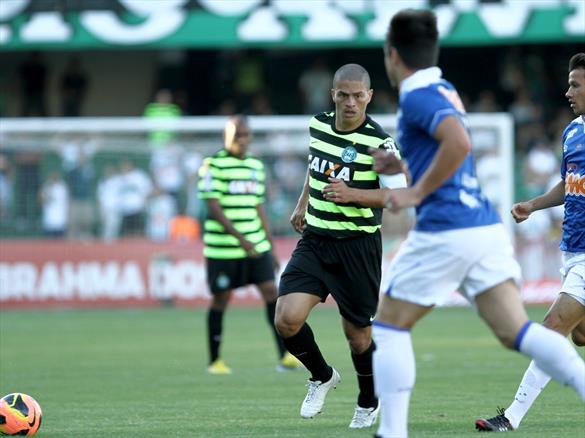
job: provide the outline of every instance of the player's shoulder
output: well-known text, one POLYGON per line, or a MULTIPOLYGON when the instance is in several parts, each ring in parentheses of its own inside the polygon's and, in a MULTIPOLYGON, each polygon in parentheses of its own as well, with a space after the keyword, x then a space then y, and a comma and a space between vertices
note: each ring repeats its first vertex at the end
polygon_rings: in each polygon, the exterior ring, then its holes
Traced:
POLYGON ((404 94, 403 99, 404 100, 414 104, 421 105, 429 104, 427 103, 436 99, 444 100, 448 93, 456 92, 455 86, 448 81, 442 78, 439 80, 410 90, 404 94))
POLYGON ((210 155, 204 158, 204 162, 211 163, 215 162, 222 159, 223 158, 227 157, 228 155, 226 150, 222 148, 216 151, 210 155))
POLYGON ((562 136, 565 141, 579 132, 579 130, 583 130, 585 126, 585 122, 582 116, 578 116, 569 123, 565 128, 562 136))
POLYGON ((258 169, 263 168, 263 161, 259 158, 254 155, 250 154, 247 154, 244 159, 245 162, 247 166, 258 169))
POLYGON ((579 126, 583 126, 585 125, 585 121, 583 118, 583 116, 578 116, 569 123, 565 129, 566 130, 579 126))
POLYGON ((359 133, 382 140, 387 140, 385 139, 391 138, 390 134, 383 129, 381 125, 377 122, 370 116, 366 114, 366 119, 364 123, 358 130, 359 133))
POLYGON ((330 124, 333 119, 334 121, 335 113, 332 111, 329 112, 325 111, 314 115, 311 119, 311 124, 315 121, 322 123, 330 124))

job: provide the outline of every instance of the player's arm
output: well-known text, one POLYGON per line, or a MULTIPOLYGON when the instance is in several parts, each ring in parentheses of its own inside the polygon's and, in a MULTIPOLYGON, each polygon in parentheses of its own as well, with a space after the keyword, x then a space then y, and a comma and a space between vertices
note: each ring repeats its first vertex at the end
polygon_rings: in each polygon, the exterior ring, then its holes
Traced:
POLYGON ((305 228, 306 224, 305 215, 307 210, 309 199, 309 169, 307 169, 306 177, 304 183, 302 192, 297 202, 297 204, 290 218, 290 222, 294 229, 294 230, 301 234, 305 228))
POLYGON ((355 203, 365 207, 374 208, 381 208, 385 207, 390 192, 394 189, 399 188, 403 188, 407 186, 406 178, 404 174, 398 174, 388 178, 380 177, 382 187, 378 189, 359 189, 350 187, 342 180, 329 177, 329 184, 324 187, 323 191, 323 195, 326 200, 342 204, 347 203, 355 203))
POLYGON ((426 172, 422 176, 413 187, 419 197, 420 201, 440 187, 445 181, 453 175, 471 151, 471 142, 468 133, 456 116, 451 116, 445 118, 438 126, 435 132, 434 137, 439 143, 438 151, 426 172))
POLYGON ((439 144, 438 150, 432 162, 424 173, 414 186, 404 189, 393 190, 388 193, 387 207, 395 212, 405 208, 419 205, 423 199, 441 186, 446 180, 452 176, 465 159, 471 150, 471 142, 466 130, 456 116, 448 116, 440 122, 433 135, 439 144))
POLYGON ((365 207, 376 208, 382 208, 384 207, 388 189, 384 188, 376 189, 359 189, 350 187, 342 180, 330 177, 328 177, 329 182, 330 183, 323 188, 323 195, 326 200, 337 203, 355 203, 365 207))
POLYGON ((355 203, 365 207, 376 208, 384 208, 389 189, 402 188, 407 186, 407 178, 403 171, 405 168, 401 162, 400 157, 400 153, 397 148, 393 139, 389 136, 382 145, 375 149, 371 147, 370 152, 374 159, 373 171, 376 171, 376 157, 391 157, 399 163, 400 170, 388 175, 379 174, 380 189, 360 189, 348 187, 346 183, 342 180, 334 178, 328 178, 329 182, 323 189, 323 195, 326 200, 338 203, 355 203))
POLYGON ((252 256, 257 254, 255 250, 254 244, 247 240, 243 234, 238 231, 230 220, 226 216, 217 198, 207 198, 206 202, 209 216, 221 224, 226 232, 237 238, 240 244, 249 256, 252 256))
POLYGON ((511 210, 511 213, 517 223, 523 222, 525 220, 535 211, 549 208, 561 205, 564 203, 565 189, 565 184, 564 180, 560 180, 557 184, 544 194, 527 201, 514 204, 511 210))

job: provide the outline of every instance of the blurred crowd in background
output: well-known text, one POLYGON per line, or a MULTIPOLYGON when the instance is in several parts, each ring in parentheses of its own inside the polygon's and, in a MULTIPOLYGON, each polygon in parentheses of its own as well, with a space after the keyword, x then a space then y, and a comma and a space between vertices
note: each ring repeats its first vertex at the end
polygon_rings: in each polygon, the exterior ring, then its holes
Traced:
MULTIPOLYGON (((146 150, 123 153, 102 153, 99 139, 88 135, 59 134, 49 140, 45 153, 23 152, 5 147, 0 139, 0 237, 46 236, 55 238, 102 239, 109 241, 122 237, 138 235, 161 241, 172 238, 197 239, 204 208, 197 199, 196 186, 198 169, 203 157, 196 145, 179 142, 170 132, 161 131, 148 133, 146 150), (175 218, 191 220, 186 236, 177 236, 171 224, 175 218)), ((281 54, 260 50, 187 52, 179 62, 160 62, 151 91, 145 90, 142 113, 124 114, 152 118, 180 117, 184 115, 230 115, 239 112, 252 115, 312 114, 332 108, 329 91, 336 68, 347 62, 359 62, 369 70, 373 80, 374 96, 368 112, 372 114, 395 114, 397 107, 397 94, 386 82, 380 50, 365 49, 352 52, 335 50, 281 54)), ((442 51, 440 65, 459 90, 468 112, 509 112, 515 121, 515 198, 520 201, 542 193, 558 181, 562 130, 573 117, 564 97, 568 59, 577 50, 576 46, 533 46, 474 48, 450 48, 442 51)), ((14 87, 18 90, 20 108, 11 110, 0 100, 0 110, 3 117, 96 116, 86 109, 86 98, 93 85, 92 71, 84 66, 83 54, 72 54, 62 71, 51 71, 46 62, 47 53, 34 52, 27 55, 15 70, 15 77, 2 77, 1 88, 14 87), (49 108, 47 97, 49 86, 57 87, 58 107, 49 108)), ((283 153, 266 159, 268 177, 267 206, 275 235, 289 235, 293 232, 288 220, 300 192, 306 168, 305 156, 283 153)), ((518 229, 517 237, 524 244, 542 248, 556 245, 563 209, 540 214, 518 229)), ((475 164, 486 193, 490 197, 490 178, 498 175, 500 163, 488 154, 475 164)), ((529 251, 530 257, 543 257, 538 251, 529 251)), ((222 137, 217 135, 217 149, 222 148, 222 137)))

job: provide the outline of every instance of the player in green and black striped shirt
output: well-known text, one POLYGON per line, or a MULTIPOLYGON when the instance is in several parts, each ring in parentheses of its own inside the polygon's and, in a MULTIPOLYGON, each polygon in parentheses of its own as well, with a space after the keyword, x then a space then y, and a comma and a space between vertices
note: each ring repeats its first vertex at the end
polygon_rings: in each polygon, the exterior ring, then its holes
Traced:
POLYGON ((310 138, 307 180, 291 220, 292 225, 302 236, 281 278, 275 322, 288 350, 300 360, 311 373, 307 395, 299 411, 302 417, 311 418, 321 411, 328 391, 340 381, 339 373, 325 361, 306 321, 312 308, 331 294, 339 307, 344 332, 349 344, 359 386, 359 395, 350 428, 363 428, 371 426, 377 418, 379 407, 374 391, 372 372, 372 354, 375 347, 371 337, 371 321, 376 311, 380 286, 382 255, 380 229, 386 191, 390 188, 407 186, 404 175, 400 174, 397 180, 385 180, 373 170, 373 159, 369 152, 370 148, 384 148, 399 154, 393 139, 365 113, 373 93, 367 71, 357 64, 349 64, 340 68, 334 76, 332 96, 336 111, 317 115, 310 120, 310 138))
MULTIPOLYGON (((277 292, 275 284, 275 269, 279 269, 277 260, 272 254, 272 243, 263 206, 265 189, 265 175, 263 163, 246 152, 252 136, 245 117, 235 116, 229 119, 224 130, 224 149, 205 159, 200 170, 199 196, 206 201, 208 214, 204 224, 204 254, 207 264, 207 276, 212 299, 208 315, 208 337, 210 353, 208 372, 215 374, 228 374, 232 372, 219 356, 224 312, 234 289, 249 284, 256 284, 265 301, 268 321, 273 330, 277 292)), ((274 331, 280 359, 279 369, 288 369, 300 366, 300 362, 286 351, 280 336, 274 331)))

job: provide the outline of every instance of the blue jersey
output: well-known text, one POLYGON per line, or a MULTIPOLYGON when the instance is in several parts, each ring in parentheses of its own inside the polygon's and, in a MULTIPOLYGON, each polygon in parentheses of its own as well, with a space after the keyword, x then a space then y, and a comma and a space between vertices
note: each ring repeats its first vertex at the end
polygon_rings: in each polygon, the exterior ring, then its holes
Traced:
POLYGON ((563 159, 561 165, 561 176, 565 183, 564 210, 564 215, 562 237, 560 244, 560 250, 574 252, 585 252, 585 122, 582 115, 571 122, 563 132, 563 159))
MULTIPOLYGON (((402 156, 406 160, 412 176, 412 185, 416 184, 431 163, 438 150, 439 144, 433 136, 438 126, 445 117, 456 116, 463 124, 467 124, 465 110, 453 85, 441 78, 441 70, 436 67, 419 70, 402 82, 400 89, 397 135, 402 156)), ((433 232, 489 225, 500 222, 499 216, 493 207, 481 192, 475 173, 473 158, 470 153, 454 174, 437 189, 426 197, 416 209, 416 230, 433 232)))

